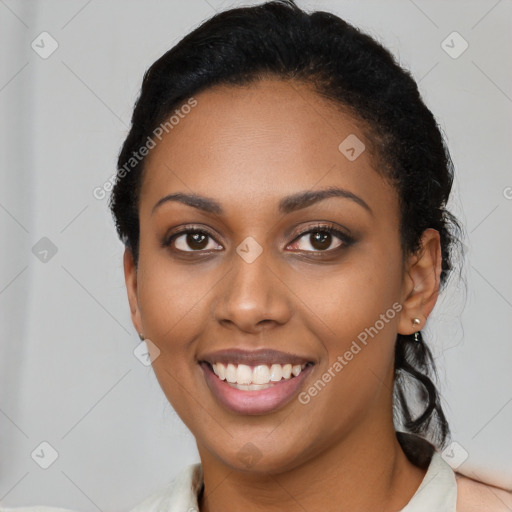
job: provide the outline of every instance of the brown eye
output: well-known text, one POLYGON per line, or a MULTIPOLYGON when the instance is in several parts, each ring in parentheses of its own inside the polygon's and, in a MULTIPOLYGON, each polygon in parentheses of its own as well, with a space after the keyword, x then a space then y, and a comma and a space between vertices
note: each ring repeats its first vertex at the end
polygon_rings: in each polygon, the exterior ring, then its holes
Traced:
POLYGON ((330 226, 317 226, 299 235, 291 245, 292 249, 308 252, 326 252, 333 251, 343 246, 349 246, 353 241, 353 239, 341 231, 330 226))
POLYGON ((300 242, 295 242, 299 245, 298 249, 308 251, 324 251, 337 248, 344 243, 331 233, 325 230, 317 230, 315 231, 311 231, 301 236, 299 240, 304 239, 300 242), (334 241, 335 245, 333 247, 332 245, 334 241))
POLYGON ((203 231, 195 231, 189 230, 173 235, 169 240, 167 245, 173 245, 175 250, 185 252, 198 252, 208 250, 219 250, 223 248, 218 245, 208 233, 203 231))
POLYGON ((321 232, 310 233, 310 242, 311 246, 318 250, 328 250, 332 242, 332 237, 331 233, 321 232))
POLYGON ((208 244, 208 236, 201 233, 196 233, 192 234, 187 234, 185 240, 187 246, 194 250, 200 250, 205 248, 208 244))

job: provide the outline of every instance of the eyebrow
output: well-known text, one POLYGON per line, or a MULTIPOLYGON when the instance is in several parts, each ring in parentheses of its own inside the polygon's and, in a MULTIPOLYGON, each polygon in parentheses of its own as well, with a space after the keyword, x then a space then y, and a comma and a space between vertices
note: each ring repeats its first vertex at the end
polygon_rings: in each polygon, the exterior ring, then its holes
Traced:
MULTIPOLYGON (((300 192, 286 197, 280 200, 279 205, 279 212, 283 214, 287 214, 310 206, 315 203, 328 198, 334 197, 345 198, 351 200, 365 209, 372 215, 374 215, 369 205, 361 198, 348 190, 337 187, 329 187, 329 188, 317 191, 310 191, 300 192)), ((213 199, 195 194, 175 193, 163 197, 155 204, 152 210, 151 215, 163 204, 167 202, 179 202, 207 213, 223 215, 224 211, 220 203, 213 199)))

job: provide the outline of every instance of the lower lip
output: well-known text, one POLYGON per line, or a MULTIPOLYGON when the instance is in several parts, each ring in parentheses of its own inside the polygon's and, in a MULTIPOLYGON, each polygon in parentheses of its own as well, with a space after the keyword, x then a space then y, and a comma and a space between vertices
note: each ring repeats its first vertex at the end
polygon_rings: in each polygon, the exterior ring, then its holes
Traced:
POLYGON ((220 403, 230 410, 241 414, 254 415, 270 413, 282 407, 291 401, 312 369, 313 365, 308 365, 299 375, 288 380, 275 383, 270 387, 262 390, 246 391, 240 390, 232 387, 215 375, 209 365, 205 363, 200 364, 208 386, 220 403))

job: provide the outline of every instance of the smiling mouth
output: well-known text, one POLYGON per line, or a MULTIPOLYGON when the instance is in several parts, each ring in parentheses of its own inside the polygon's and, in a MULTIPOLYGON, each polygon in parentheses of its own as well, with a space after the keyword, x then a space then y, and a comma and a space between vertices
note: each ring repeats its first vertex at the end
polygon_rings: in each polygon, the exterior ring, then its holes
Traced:
POLYGON ((223 381, 229 386, 235 389, 246 391, 254 391, 263 390, 289 381, 297 377, 308 367, 314 364, 311 362, 300 364, 261 364, 253 366, 244 364, 226 363, 217 362, 217 363, 204 362, 210 371, 216 375, 219 380, 223 381))

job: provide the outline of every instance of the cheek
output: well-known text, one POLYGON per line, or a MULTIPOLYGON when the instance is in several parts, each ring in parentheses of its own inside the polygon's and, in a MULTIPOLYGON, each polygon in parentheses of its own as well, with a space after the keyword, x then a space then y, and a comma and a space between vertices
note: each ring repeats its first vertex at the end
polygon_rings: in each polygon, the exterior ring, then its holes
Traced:
POLYGON ((301 316, 308 328, 322 344, 324 359, 322 365, 317 368, 314 380, 318 384, 312 389, 306 390, 308 395, 304 400, 318 400, 317 407, 325 407, 325 415, 339 414, 338 405, 343 403, 347 414, 350 408, 354 413, 359 407, 366 407, 378 394, 383 382, 387 381, 393 366, 395 341, 400 309, 401 260, 392 252, 366 252, 362 250, 341 265, 315 274, 304 272, 295 289, 298 296, 303 298, 305 305, 301 316))
POLYGON ((153 256, 140 260, 141 277, 139 281, 139 299, 142 321, 146 337, 156 344, 160 352, 152 364, 153 370, 162 390, 183 421, 191 428, 195 416, 191 412, 191 402, 195 402, 201 398, 197 393, 197 381, 200 380, 199 367, 195 362, 194 341, 200 332, 204 331, 203 326, 208 317, 208 298, 215 280, 209 273, 202 273, 184 269, 163 257, 153 256))
POLYGON ((207 268, 208 264, 195 266, 190 264, 173 262, 164 249, 151 248, 141 253, 140 264, 140 274, 138 278, 139 302, 142 320, 147 337, 152 338, 159 343, 160 350, 180 350, 180 344, 186 343, 193 334, 193 329, 198 329, 207 316, 206 311, 209 295, 219 277, 217 271, 207 268))
POLYGON ((309 327, 320 335, 322 331, 329 343, 330 351, 343 350, 346 343, 357 337, 359 333, 372 326, 390 309, 384 329, 379 321, 379 330, 390 331, 397 324, 398 316, 392 306, 400 299, 401 281, 401 261, 396 252, 389 249, 379 249, 377 244, 367 245, 349 254, 339 265, 311 267, 289 275, 286 280, 293 285, 293 292, 301 299, 297 304, 302 303, 303 317, 314 323, 309 327))

